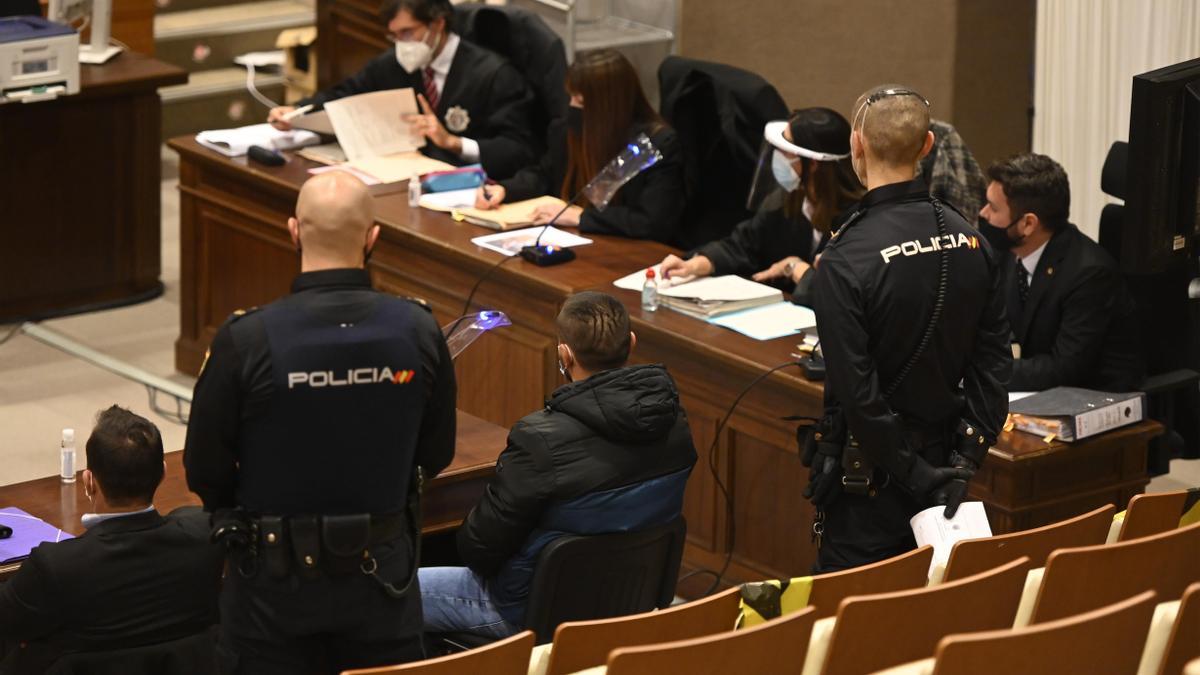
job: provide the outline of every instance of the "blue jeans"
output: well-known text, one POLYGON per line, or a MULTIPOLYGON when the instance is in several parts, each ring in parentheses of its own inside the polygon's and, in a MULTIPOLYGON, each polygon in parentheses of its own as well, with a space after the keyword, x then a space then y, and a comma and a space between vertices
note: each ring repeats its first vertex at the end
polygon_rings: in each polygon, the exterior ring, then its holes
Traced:
POLYGON ((452 632, 469 633, 495 639, 502 639, 520 632, 521 628, 509 623, 499 614, 487 592, 485 580, 466 567, 427 567, 419 569, 419 580, 426 632, 448 633, 452 632))

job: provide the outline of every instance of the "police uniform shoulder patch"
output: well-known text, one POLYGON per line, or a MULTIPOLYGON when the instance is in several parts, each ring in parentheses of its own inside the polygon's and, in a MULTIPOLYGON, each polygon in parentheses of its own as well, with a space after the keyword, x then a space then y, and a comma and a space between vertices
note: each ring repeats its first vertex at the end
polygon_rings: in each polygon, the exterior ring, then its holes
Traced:
POLYGON ((259 307, 255 306, 247 309, 240 308, 233 311, 226 321, 230 323, 235 322, 248 315, 259 311, 259 307))

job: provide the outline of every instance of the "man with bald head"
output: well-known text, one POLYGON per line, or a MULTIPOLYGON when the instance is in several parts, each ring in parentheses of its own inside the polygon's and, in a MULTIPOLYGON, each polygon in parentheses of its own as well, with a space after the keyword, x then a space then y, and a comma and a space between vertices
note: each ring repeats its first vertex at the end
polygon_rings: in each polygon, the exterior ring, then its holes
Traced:
POLYGON ((294 217, 286 223, 302 262, 290 295, 260 308, 235 312, 216 333, 195 389, 184 456, 188 485, 213 515, 213 538, 227 546, 229 563, 222 595, 219 655, 226 673, 330 673, 415 660, 423 656, 420 638, 422 621, 415 549, 418 524, 413 514, 420 478, 430 479, 451 462, 455 441, 455 378, 445 340, 425 304, 373 291, 365 263, 378 237, 371 197, 362 182, 347 173, 331 172, 310 179, 301 190, 294 217))
POLYGON ((825 414, 805 445, 804 462, 812 471, 805 493, 815 504, 820 536, 816 572, 829 572, 883 560, 916 547, 908 519, 927 506, 944 505, 943 515, 952 517, 966 494, 966 485, 1000 432, 1007 413, 1006 383, 1012 366, 1003 296, 994 253, 962 215, 933 198, 914 172, 933 144, 928 102, 911 88, 889 84, 864 93, 854 105, 850 143, 854 170, 868 190, 852 216, 833 236, 817 271, 815 306, 822 351, 826 361, 825 414))

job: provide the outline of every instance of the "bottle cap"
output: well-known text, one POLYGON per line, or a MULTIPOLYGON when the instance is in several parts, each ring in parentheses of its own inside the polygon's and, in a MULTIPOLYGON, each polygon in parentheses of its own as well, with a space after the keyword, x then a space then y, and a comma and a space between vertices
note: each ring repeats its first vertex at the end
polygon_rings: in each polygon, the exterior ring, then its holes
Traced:
POLYGON ((74 444, 75 433, 73 428, 64 428, 62 431, 62 440, 64 444, 74 444))
POLYGON ((655 271, 653 267, 649 268, 647 268, 646 273, 646 277, 647 279, 651 279, 655 278, 655 271))

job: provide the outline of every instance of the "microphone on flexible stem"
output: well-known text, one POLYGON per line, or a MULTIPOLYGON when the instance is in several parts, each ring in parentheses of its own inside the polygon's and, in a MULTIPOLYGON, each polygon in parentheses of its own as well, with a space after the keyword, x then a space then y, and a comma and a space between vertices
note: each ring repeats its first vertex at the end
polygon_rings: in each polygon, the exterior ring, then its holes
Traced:
POLYGON ((519 253, 522 258, 538 266, 549 266, 568 262, 576 258, 575 252, 570 248, 552 245, 541 246, 540 241, 545 233, 584 193, 586 187, 580 190, 565 204, 561 210, 542 227, 533 245, 522 246, 519 253))

